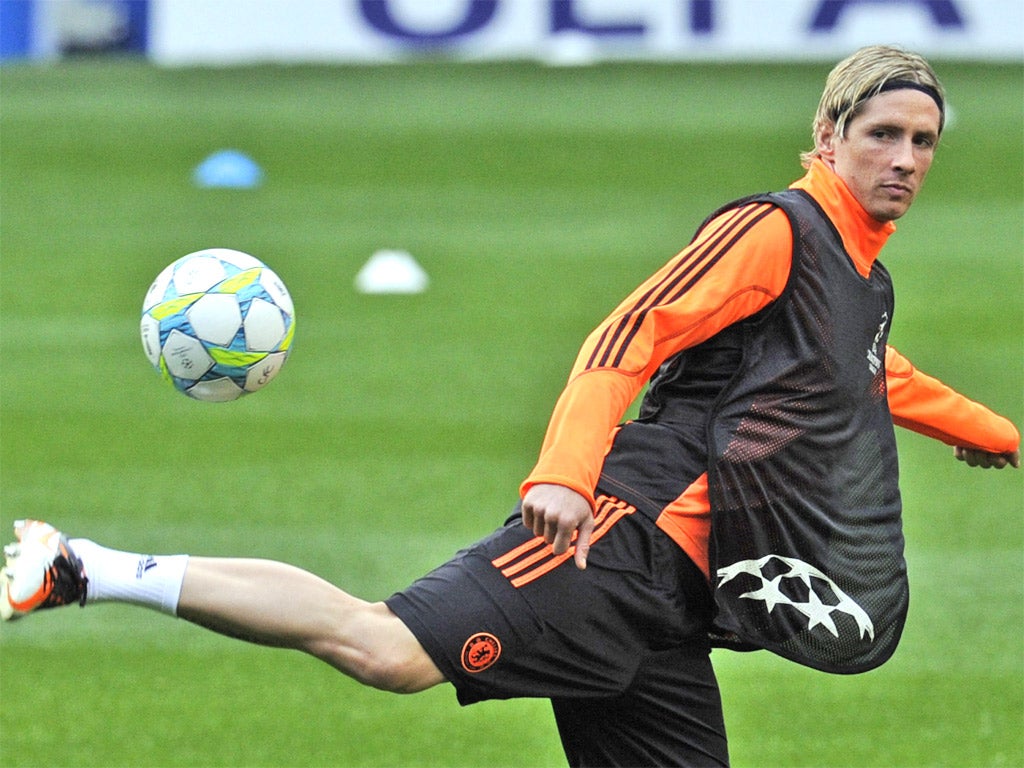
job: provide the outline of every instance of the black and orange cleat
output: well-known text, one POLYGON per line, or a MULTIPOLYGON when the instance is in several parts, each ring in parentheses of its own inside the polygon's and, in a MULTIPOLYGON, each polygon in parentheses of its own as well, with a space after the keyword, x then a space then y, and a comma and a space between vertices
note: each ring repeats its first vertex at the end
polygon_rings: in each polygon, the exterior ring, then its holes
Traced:
POLYGON ((33 520, 15 521, 14 529, 16 541, 4 548, 6 563, 0 573, 0 617, 5 621, 17 619, 33 611, 76 603, 85 605, 87 580, 81 560, 73 551, 62 533, 47 523, 33 520))

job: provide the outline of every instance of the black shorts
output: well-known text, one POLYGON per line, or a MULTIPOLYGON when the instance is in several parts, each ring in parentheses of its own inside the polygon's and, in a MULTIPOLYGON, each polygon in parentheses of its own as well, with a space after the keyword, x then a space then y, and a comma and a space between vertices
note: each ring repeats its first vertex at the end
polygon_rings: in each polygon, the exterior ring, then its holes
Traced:
POLYGON ((565 752, 571 765, 726 765, 728 761, 720 697, 710 661, 707 635, 711 617, 711 599, 705 576, 650 519, 621 501, 601 495, 587 570, 576 569, 570 552, 560 557, 523 525, 517 511, 504 526, 385 602, 407 625, 455 689, 461 704, 515 697, 551 698, 565 752))

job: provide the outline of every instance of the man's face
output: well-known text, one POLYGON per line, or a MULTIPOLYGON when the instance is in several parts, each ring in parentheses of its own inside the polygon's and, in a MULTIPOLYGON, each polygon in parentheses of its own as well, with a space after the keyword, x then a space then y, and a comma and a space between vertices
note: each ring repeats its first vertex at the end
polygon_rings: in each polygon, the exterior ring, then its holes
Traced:
POLYGON ((921 187, 932 162, 939 135, 941 115, 938 106, 928 94, 912 89, 901 89, 880 93, 865 102, 859 114, 847 123, 845 137, 838 137, 832 128, 824 129, 819 137, 819 151, 823 160, 830 165, 845 183, 858 201, 874 219, 885 222, 897 219, 906 213, 921 187))

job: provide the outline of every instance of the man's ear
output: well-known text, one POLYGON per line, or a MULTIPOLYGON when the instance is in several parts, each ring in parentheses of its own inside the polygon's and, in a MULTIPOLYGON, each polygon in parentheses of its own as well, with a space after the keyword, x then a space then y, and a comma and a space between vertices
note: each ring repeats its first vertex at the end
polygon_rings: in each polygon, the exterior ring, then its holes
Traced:
POLYGON ((834 124, 828 123, 819 127, 816 139, 816 146, 819 156, 824 160, 831 163, 834 159, 836 136, 834 124))

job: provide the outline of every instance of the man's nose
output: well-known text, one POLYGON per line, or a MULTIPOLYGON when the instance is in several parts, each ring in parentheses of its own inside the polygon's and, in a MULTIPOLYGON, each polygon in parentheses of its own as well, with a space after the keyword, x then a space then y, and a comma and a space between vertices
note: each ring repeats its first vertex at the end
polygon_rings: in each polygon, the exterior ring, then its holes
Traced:
POLYGON ((916 165, 916 160, 913 142, 909 137, 907 140, 900 141, 896 147, 892 162, 893 168, 901 172, 909 174, 914 172, 916 165))

